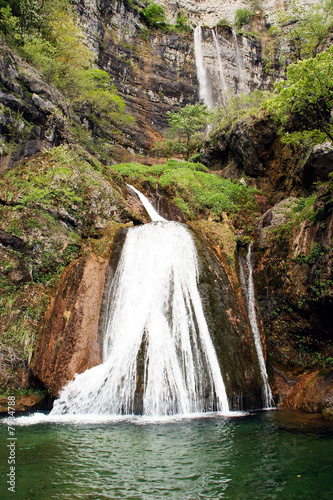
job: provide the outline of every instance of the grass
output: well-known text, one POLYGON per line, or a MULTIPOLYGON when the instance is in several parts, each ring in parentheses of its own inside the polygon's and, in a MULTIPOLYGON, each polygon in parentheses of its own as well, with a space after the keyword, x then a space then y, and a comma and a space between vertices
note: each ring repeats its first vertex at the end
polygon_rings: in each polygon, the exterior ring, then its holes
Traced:
POLYGON ((149 166, 136 163, 128 163, 115 165, 111 168, 119 173, 129 183, 137 183, 142 184, 147 181, 154 188, 158 185, 172 196, 174 202, 188 215, 193 218, 207 212, 220 218, 223 212, 233 214, 243 211, 256 211, 256 202, 254 196, 257 190, 251 187, 244 186, 237 181, 222 178, 215 174, 211 174, 205 166, 199 163, 194 163, 177 160, 168 160, 166 164, 149 166))

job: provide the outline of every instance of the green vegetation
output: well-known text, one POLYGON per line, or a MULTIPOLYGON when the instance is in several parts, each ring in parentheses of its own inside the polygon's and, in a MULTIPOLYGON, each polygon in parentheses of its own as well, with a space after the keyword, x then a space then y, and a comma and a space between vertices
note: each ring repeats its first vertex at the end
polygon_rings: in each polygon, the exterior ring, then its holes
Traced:
POLYGON ((164 156, 168 157, 176 154, 185 156, 186 161, 196 151, 203 137, 203 132, 207 124, 210 113, 207 107, 198 103, 194 105, 187 105, 179 110, 178 112, 168 112, 169 119, 168 117, 169 128, 166 135, 167 139, 155 145, 155 150, 164 156))
POLYGON ((251 20, 253 15, 252 12, 247 9, 245 9, 241 8, 236 11, 235 16, 235 24, 238 29, 240 29, 245 25, 249 24, 251 20))
POLYGON ((1 336, 0 371, 3 380, 15 380, 11 371, 29 362, 33 352, 37 332, 45 312, 50 296, 58 284, 62 272, 66 266, 81 254, 84 241, 89 237, 95 241, 101 236, 96 228, 97 224, 106 226, 112 219, 110 207, 114 210, 118 203, 113 190, 102 174, 106 169, 98 161, 79 146, 60 146, 28 160, 5 172, 0 179, 0 229, 11 238, 19 238, 20 247, 0 246, 0 326, 1 336))
POLYGON ((68 0, 60 0, 40 2, 33 0, 13 0, 9 6, 0 9, 0 28, 15 49, 42 72, 47 82, 56 85, 65 97, 69 99, 73 110, 88 119, 93 132, 101 135, 106 129, 110 131, 110 124, 114 129, 119 121, 129 121, 128 117, 124 116, 124 102, 119 96, 115 87, 111 83, 110 77, 105 71, 98 69, 94 66, 94 55, 82 41, 83 36, 77 25, 75 16, 68 0), (11 7, 16 14, 11 16, 11 7))
POLYGON ((230 25, 230 24, 227 19, 224 18, 220 20, 219 21, 217 24, 217 26, 223 26, 221 27, 225 26, 229 27, 230 25))
POLYGON ((269 93, 257 90, 249 94, 227 95, 224 96, 224 103, 219 105, 212 113, 211 121, 217 125, 213 132, 213 135, 220 130, 228 128, 239 119, 245 116, 257 114, 262 105, 268 97, 269 93))
POLYGON ((284 128, 292 119, 296 133, 288 134, 289 139, 311 139, 321 143, 326 137, 333 141, 333 133, 331 111, 333 104, 333 49, 331 46, 328 50, 318 55, 314 58, 308 59, 289 66, 288 68, 286 81, 278 82, 275 87, 275 96, 266 103, 266 107, 276 118, 282 127, 281 131, 284 132, 284 128))
POLYGON ((156 4, 152 2, 146 7, 146 8, 143 15, 146 22, 149 27, 156 28, 165 28, 166 26, 166 19, 165 12, 162 6, 156 4))
POLYGON ((252 210, 256 210, 256 203, 254 197, 256 190, 250 187, 246 187, 237 181, 234 182, 228 179, 224 179, 214 174, 210 174, 206 168, 199 163, 193 163, 176 160, 169 160, 166 164, 149 166, 135 163, 120 164, 112 167, 130 183, 141 183, 148 182, 155 188, 157 184, 168 193, 182 210, 193 218, 209 214, 221 220, 223 213, 233 214, 241 212, 245 214, 252 210))
POLYGON ((180 10, 179 12, 178 10, 175 28, 176 31, 180 32, 189 33, 189 35, 193 31, 191 26, 188 24, 188 20, 184 12, 185 11, 180 10))
MULTIPOLYGON (((278 10, 274 24, 270 30, 271 34, 276 38, 277 43, 288 43, 292 50, 292 56, 297 60, 305 59, 316 56, 319 50, 320 44, 325 40, 333 26, 333 0, 325 0, 313 5, 303 5, 296 0, 293 0, 289 3, 287 12, 278 10)), ((283 57, 290 57, 286 53, 283 57)))

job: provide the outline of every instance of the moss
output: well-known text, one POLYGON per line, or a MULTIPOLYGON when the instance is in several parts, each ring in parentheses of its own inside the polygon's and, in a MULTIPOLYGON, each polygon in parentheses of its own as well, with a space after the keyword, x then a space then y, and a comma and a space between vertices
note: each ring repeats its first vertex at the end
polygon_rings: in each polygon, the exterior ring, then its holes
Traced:
POLYGON ((97 257, 101 257, 106 259, 110 258, 111 248, 115 237, 118 232, 121 228, 132 226, 132 223, 124 224, 117 223, 112 221, 103 232, 103 236, 100 238, 90 238, 88 242, 89 242, 90 249, 97 257))
POLYGON ((199 163, 194 163, 177 160, 169 160, 166 164, 149 166, 136 163, 116 164, 111 168, 119 173, 130 183, 138 183, 142 185, 147 181, 154 186, 158 185, 167 192, 184 212, 194 218, 204 214, 211 214, 222 218, 222 211, 231 214, 239 212, 251 212, 257 208, 254 194, 258 191, 252 187, 244 186, 238 181, 234 182, 228 179, 224 179, 212 173, 203 165, 199 163))

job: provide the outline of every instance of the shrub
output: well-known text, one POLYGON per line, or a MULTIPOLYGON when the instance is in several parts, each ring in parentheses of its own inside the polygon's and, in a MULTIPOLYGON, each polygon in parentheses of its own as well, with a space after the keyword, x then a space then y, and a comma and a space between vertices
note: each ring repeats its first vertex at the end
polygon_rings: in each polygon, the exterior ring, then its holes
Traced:
POLYGON ((144 17, 147 24, 151 27, 161 28, 166 26, 166 18, 164 8, 159 5, 156 4, 152 2, 147 7, 144 12, 144 17))
POLYGON ((252 16, 252 12, 247 9, 239 9, 236 11, 235 18, 235 23, 236 27, 240 29, 242 26, 250 23, 252 16))
POLYGON ((230 25, 227 19, 224 18, 220 20, 217 24, 217 26, 225 26, 229 27, 230 25))

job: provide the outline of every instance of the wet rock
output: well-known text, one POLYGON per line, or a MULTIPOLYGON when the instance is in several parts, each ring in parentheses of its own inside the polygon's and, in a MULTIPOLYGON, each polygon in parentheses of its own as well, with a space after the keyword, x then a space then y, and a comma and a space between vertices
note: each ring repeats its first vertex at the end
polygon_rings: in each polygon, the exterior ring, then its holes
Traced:
POLYGON ((315 182, 325 182, 328 180, 328 176, 333 170, 333 146, 330 141, 326 141, 322 144, 314 146, 312 150, 309 154, 305 162, 301 168, 300 175, 304 186, 308 189, 312 188, 315 182))
MULTIPOLYGON (((199 256, 200 274, 198 286, 208 326, 220 364, 229 401, 230 407, 235 410, 251 409, 262 407, 261 390, 262 383, 252 331, 249 323, 245 301, 237 278, 223 262, 224 258, 218 248, 213 247, 204 236, 196 231, 195 235, 197 248, 199 256)), ((234 242, 234 251, 236 246, 234 242)))
POLYGON ((256 225, 256 240, 257 244, 260 248, 264 248, 268 246, 271 238, 274 234, 273 231, 278 229, 281 226, 286 223, 289 219, 292 208, 296 205, 296 198, 290 197, 280 202, 270 209, 262 216, 260 218, 256 225))
POLYGON ((325 375, 321 375, 319 371, 306 372, 299 376, 288 378, 276 370, 274 376, 280 399, 279 404, 280 407, 302 410, 308 412, 324 412, 328 417, 333 408, 333 372, 331 371, 325 375))
POLYGON ((107 260, 90 257, 76 260, 66 269, 58 292, 47 312, 44 326, 38 337, 31 368, 35 376, 45 385, 52 395, 56 397, 61 389, 74 377, 76 373, 80 373, 101 363, 102 359, 100 338, 98 329, 100 308, 103 294, 107 260))

